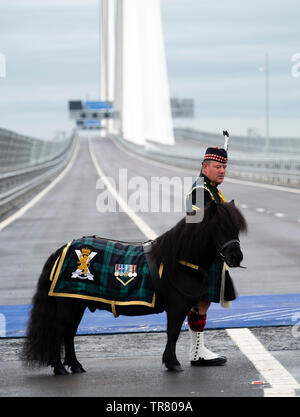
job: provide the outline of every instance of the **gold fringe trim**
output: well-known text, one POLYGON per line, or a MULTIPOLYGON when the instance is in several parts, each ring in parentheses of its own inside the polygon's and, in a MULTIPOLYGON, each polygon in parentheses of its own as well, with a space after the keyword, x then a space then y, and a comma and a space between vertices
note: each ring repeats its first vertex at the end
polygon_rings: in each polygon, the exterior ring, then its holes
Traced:
POLYGON ((62 253, 60 257, 58 257, 55 263, 50 275, 50 280, 52 281, 54 272, 58 261, 59 259, 59 263, 57 269, 55 273, 54 279, 50 288, 49 293, 48 295, 52 295, 53 289, 55 288, 56 282, 58 278, 60 272, 68 249, 72 242, 70 240, 64 248, 62 253))
POLYGON ((183 265, 187 266, 193 269, 198 270, 199 268, 199 266, 183 260, 179 260, 178 262, 183 265))
POLYGON ((58 256, 51 271, 50 277, 50 281, 52 281, 55 270, 60 257, 61 256, 58 256))
POLYGON ((161 261, 159 268, 158 275, 159 273, 159 278, 161 279, 163 271, 163 264, 161 261))

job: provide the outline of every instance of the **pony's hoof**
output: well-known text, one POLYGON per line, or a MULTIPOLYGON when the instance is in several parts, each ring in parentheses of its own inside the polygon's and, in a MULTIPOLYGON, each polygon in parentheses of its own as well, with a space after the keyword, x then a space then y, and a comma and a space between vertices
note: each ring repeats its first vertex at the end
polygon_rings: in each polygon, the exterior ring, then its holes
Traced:
POLYGON ((66 375, 70 373, 63 367, 58 367, 60 368, 54 368, 54 374, 57 375, 66 375))
POLYGON ((172 372, 182 372, 184 371, 180 364, 176 364, 167 366, 164 362, 163 364, 164 367, 167 371, 172 372))
POLYGON ((70 368, 73 374, 74 373, 84 373, 86 372, 84 368, 80 365, 81 366, 75 366, 70 368))
POLYGON ((174 365, 170 367, 169 366, 168 371, 175 372, 183 372, 183 367, 182 369, 181 365, 174 365))

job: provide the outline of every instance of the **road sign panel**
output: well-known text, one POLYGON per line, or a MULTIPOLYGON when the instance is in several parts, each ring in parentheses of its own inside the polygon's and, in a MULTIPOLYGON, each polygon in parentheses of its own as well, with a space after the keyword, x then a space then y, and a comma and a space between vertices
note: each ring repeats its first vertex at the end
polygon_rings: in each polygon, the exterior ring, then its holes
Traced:
POLYGON ((112 103, 103 101, 86 101, 85 104, 85 108, 87 109, 94 110, 108 109, 112 109, 112 103))

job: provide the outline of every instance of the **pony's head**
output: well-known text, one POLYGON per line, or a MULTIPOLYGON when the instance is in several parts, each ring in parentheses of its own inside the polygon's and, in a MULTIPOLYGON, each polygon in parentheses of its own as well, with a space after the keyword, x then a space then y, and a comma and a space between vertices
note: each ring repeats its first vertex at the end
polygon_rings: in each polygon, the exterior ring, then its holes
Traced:
POLYGON ((243 256, 239 243, 239 233, 247 230, 247 224, 245 219, 232 200, 230 203, 218 203, 212 202, 205 206, 204 215, 201 221, 193 223, 189 222, 184 218, 177 223, 173 228, 166 232, 155 240, 152 253, 158 264, 163 261, 165 266, 169 269, 170 273, 174 272, 178 264, 178 260, 183 260, 204 267, 209 267, 219 253, 229 266, 234 267, 240 266, 243 256))
POLYGON ((233 200, 228 203, 216 203, 213 201, 206 206, 204 216, 203 222, 212 222, 214 226, 213 229, 213 241, 222 259, 224 259, 228 266, 233 267, 239 267, 243 259, 243 255, 240 246, 239 236, 240 232, 247 232, 247 223, 244 217, 240 211, 235 205, 233 200))

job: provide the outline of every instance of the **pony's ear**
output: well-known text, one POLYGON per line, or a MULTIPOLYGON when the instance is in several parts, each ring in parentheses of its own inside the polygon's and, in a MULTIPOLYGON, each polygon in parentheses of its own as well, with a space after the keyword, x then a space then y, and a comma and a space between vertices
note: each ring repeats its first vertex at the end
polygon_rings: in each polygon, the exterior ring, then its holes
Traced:
POLYGON ((235 207, 235 203, 234 200, 231 200, 229 203, 230 205, 235 207))

